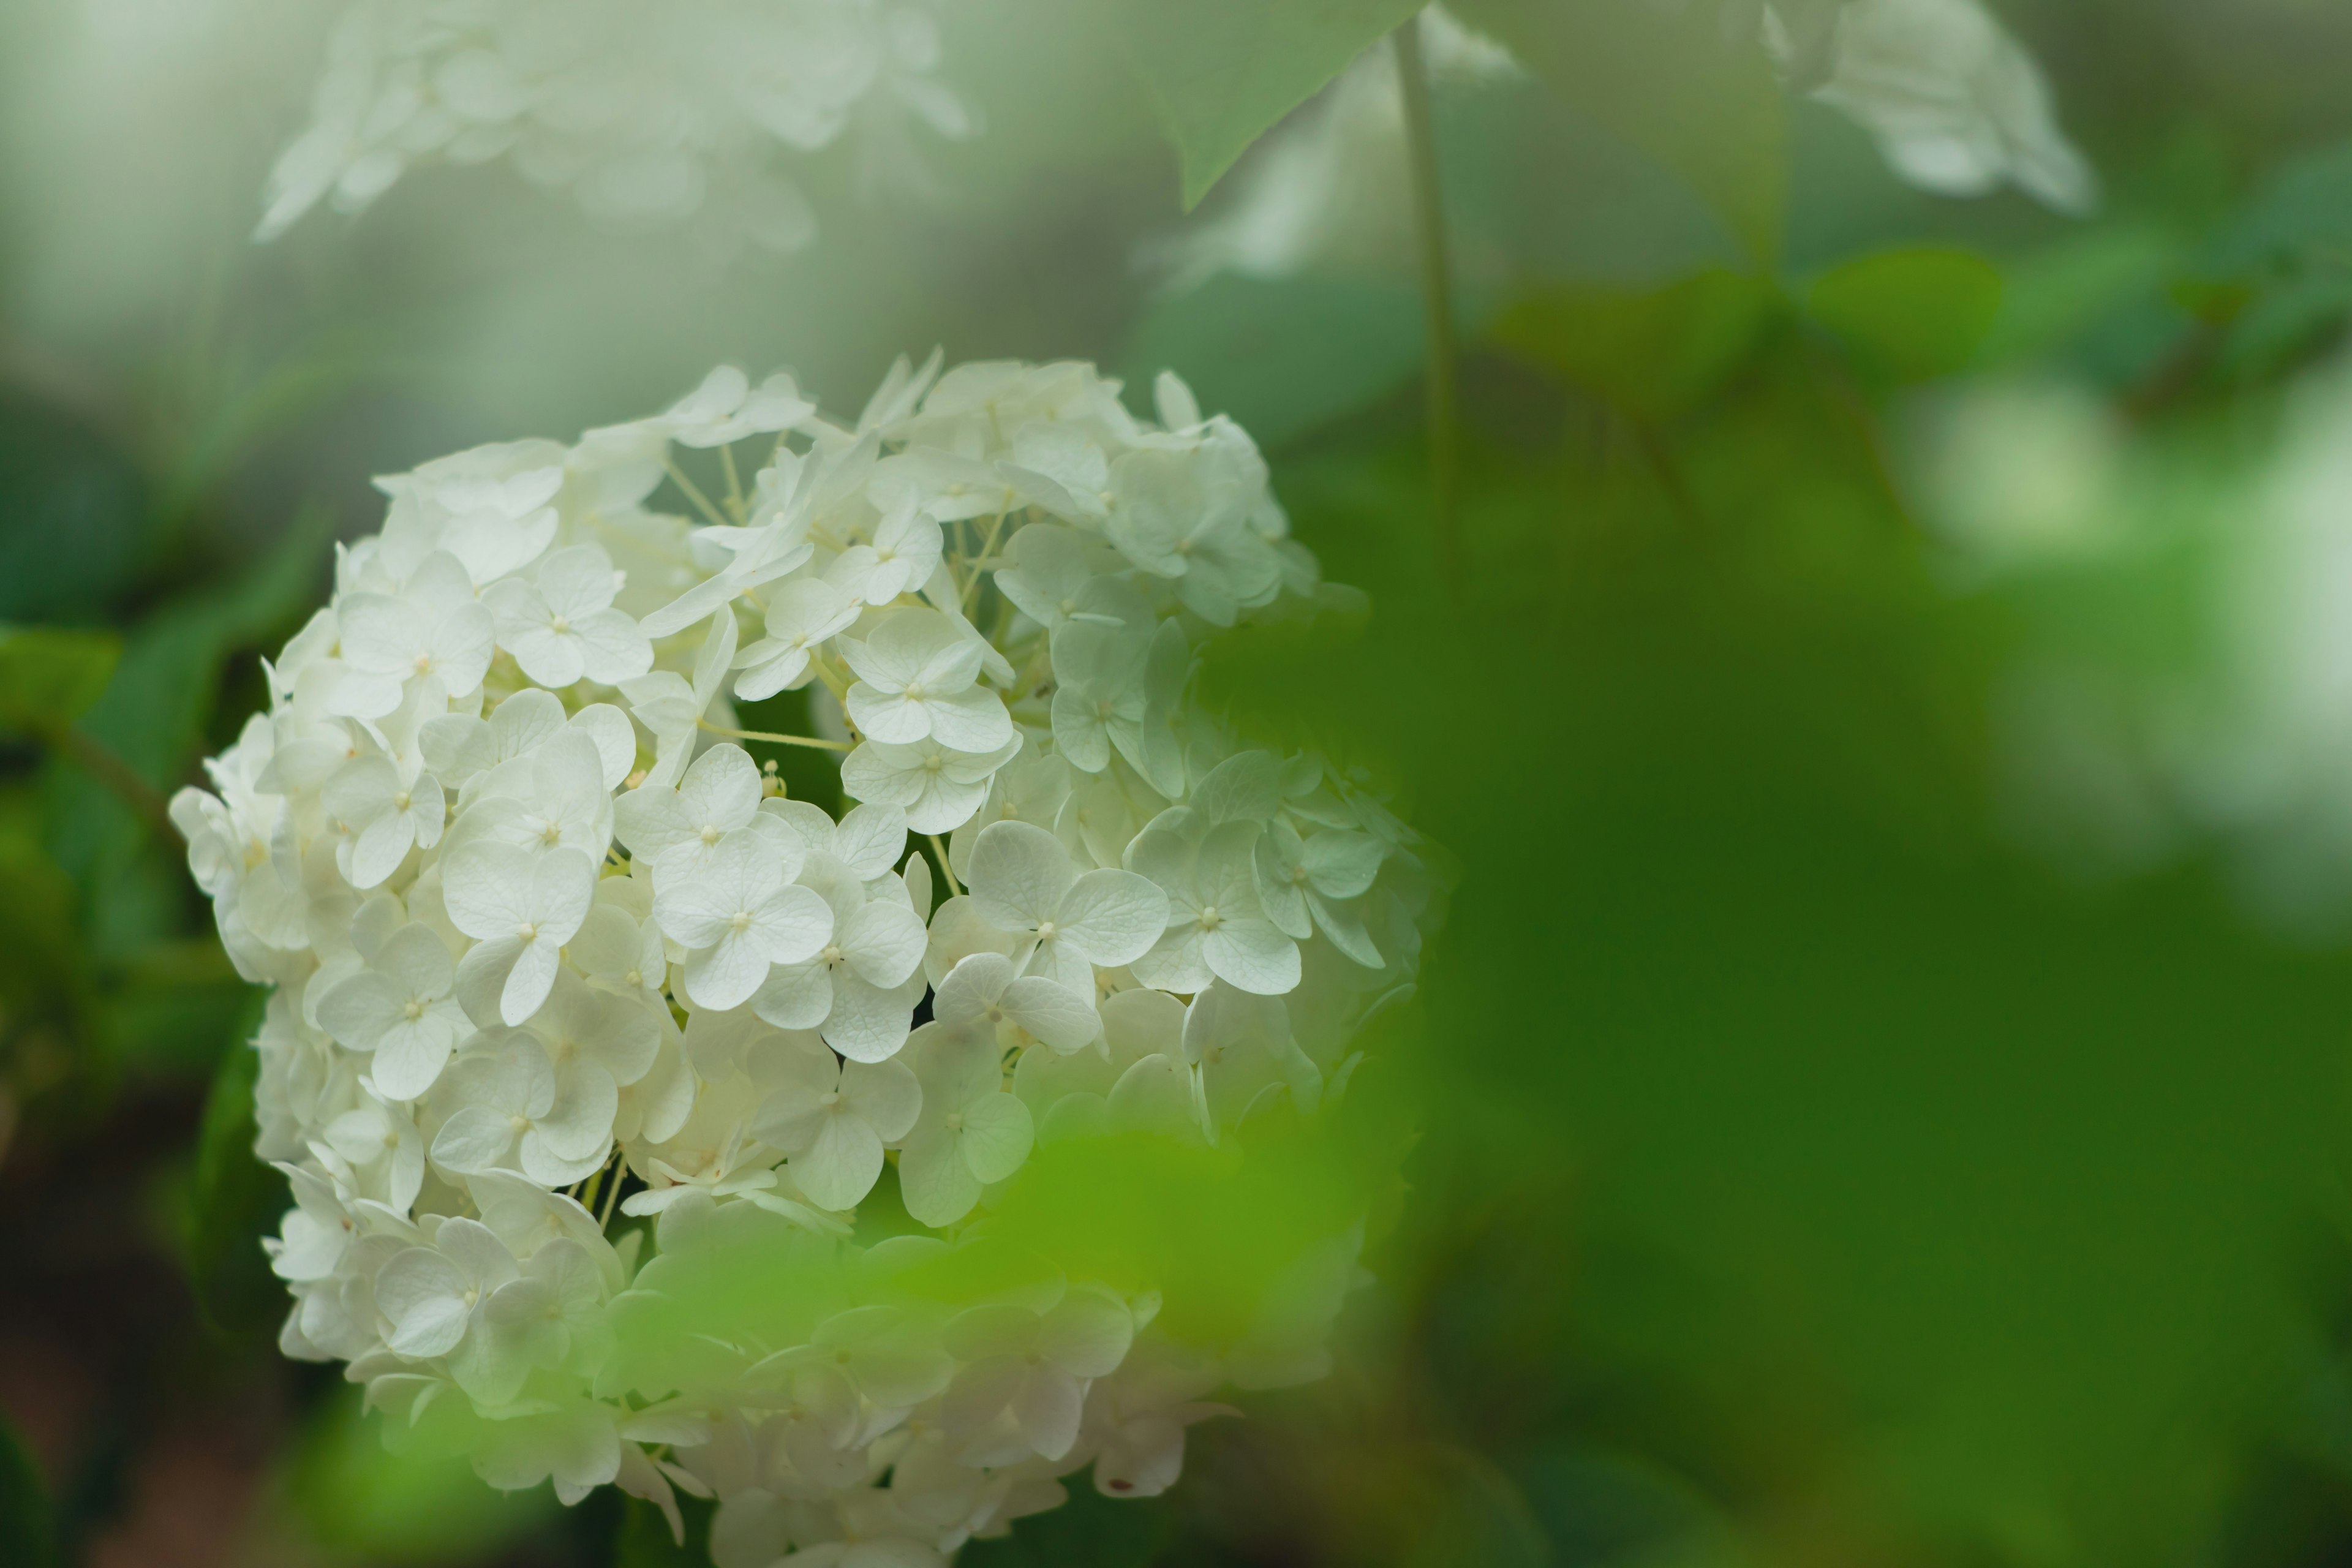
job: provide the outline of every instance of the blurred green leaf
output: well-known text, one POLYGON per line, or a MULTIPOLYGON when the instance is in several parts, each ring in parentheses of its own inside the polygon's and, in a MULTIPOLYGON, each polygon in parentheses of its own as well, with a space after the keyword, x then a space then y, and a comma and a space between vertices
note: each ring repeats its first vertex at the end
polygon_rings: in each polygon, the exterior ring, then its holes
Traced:
POLYGON ((1745 361, 1780 307, 1770 284, 1746 274, 1712 268, 1657 289, 1582 285, 1556 287, 1525 300, 1498 318, 1492 333, 1499 345, 1559 374, 1629 414, 1650 420, 1665 417, 1693 407, 1711 395, 1745 361))
POLYGON ((1268 450, 1379 400, 1412 377, 1422 363, 1426 335, 1418 291, 1405 286, 1329 278, 1263 279, 1222 273, 1199 288, 1159 301, 1143 316, 1121 359, 1121 371, 1131 386, 1147 387, 1160 370, 1173 368, 1192 384, 1203 407, 1229 414, 1268 450))
POLYGON ((84 620, 101 615, 136 584, 146 563, 150 506, 142 480, 127 456, 79 419, 16 394, 0 393, 0 620, 84 620))
POLYGON ((36 737, 53 736, 78 720, 101 698, 122 652, 120 638, 109 632, 0 626, 0 733, 36 737))
POLYGON ((173 786, 201 742, 213 715, 223 663, 230 653, 293 629, 320 594, 330 530, 328 519, 313 513, 299 519, 250 568, 227 582, 205 586, 170 601, 137 626, 128 636, 114 679, 86 718, 88 728, 160 788, 173 786))
MULTIPOLYGON (((165 795, 191 779, 218 700, 224 668, 232 652, 257 648, 292 630, 319 596, 329 531, 325 517, 308 514, 242 575, 174 597, 130 630, 113 679, 82 721, 81 729, 152 789, 165 795)), ((89 787, 84 769, 66 761, 51 767, 47 781, 48 841, 57 858, 82 889, 88 903, 91 945, 100 955, 121 956, 182 932, 186 883, 175 857, 139 855, 148 837, 138 816, 113 795, 89 787)))
POLYGON ((268 1266, 259 1240, 274 1231, 288 1201, 283 1179, 256 1157, 255 1090, 259 1058, 249 1043, 261 1022, 266 993, 253 987, 226 1042, 204 1110, 182 1221, 182 1255, 199 1309, 215 1329, 243 1332, 265 1327, 285 1310, 284 1289, 268 1266))
POLYGON ((1130 63, 1154 101, 1167 134, 1181 155, 1183 206, 1192 209, 1257 138, 1338 75, 1358 54, 1422 9, 1420 0, 1118 0, 1118 24, 1130 63))
POLYGON ((1926 380, 1958 372, 1970 363, 1992 329, 2000 312, 2003 289, 2001 274, 1990 261, 1969 252, 1937 247, 1917 247, 1883 251, 1853 259, 1830 270, 1814 282, 1805 298, 1808 314, 1844 341, 1864 366, 1908 381, 1926 380))
POLYGON ((1713 209, 1752 258, 1768 263, 1780 254, 1788 188, 1786 108, 1776 72, 1758 40, 1729 40, 1716 5, 1654 6, 1625 0, 1463 0, 1452 7, 1462 20, 1507 44, 1518 59, 1583 114, 1650 156, 1688 184, 1713 209))
POLYGON ((550 1524, 558 1507, 548 1489, 501 1494, 484 1484, 466 1459, 434 1442, 386 1444, 389 1429, 381 1419, 362 1413, 361 1390, 347 1387, 321 1404, 294 1446, 284 1493, 295 1521, 313 1543, 374 1568, 436 1568, 493 1560, 502 1547, 550 1524))
POLYGON ((0 1418, 0 1563, 10 1568, 51 1568, 58 1563, 52 1508, 33 1458, 7 1421, 0 1418))
POLYGON ((614 1542, 613 1568, 709 1568, 708 1523, 711 1504, 682 1494, 677 1498, 687 1536, 682 1544, 672 1536, 667 1520, 656 1506, 633 1496, 624 1499, 621 1525, 614 1542))
POLYGON ((2215 233, 2198 266, 2201 274, 2219 278, 2235 277, 2264 268, 2320 264, 2352 268, 2352 141, 2346 141, 2289 163, 2271 176, 2240 212, 2215 233))
POLYGON ((1175 1533, 1169 1506, 1157 1500, 1117 1500, 1104 1497, 1081 1475, 1068 1478, 1069 1501, 1052 1511, 1018 1519, 1008 1537, 970 1542, 956 1557, 961 1568, 1141 1568, 1159 1561, 1175 1533))

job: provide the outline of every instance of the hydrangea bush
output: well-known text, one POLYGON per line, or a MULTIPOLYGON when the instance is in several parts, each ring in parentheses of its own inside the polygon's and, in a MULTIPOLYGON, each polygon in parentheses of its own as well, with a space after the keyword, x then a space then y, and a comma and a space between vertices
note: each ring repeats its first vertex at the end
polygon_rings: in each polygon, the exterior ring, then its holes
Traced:
POLYGON ((1201 1312, 1150 1253, 1022 1221, 1081 1211, 1096 1193, 1328 1122, 1365 1018, 1408 991, 1434 900, 1413 833, 1321 758, 1248 744, 1192 694, 1197 649, 1221 628, 1343 601, 1287 529, 1250 438, 1164 375, 1146 422, 1088 365, 980 363, 940 374, 899 363, 852 426, 825 420, 790 380, 721 369, 667 414, 582 437, 481 447, 387 479, 383 530, 341 552, 332 599, 266 668, 271 705, 172 807, 240 973, 275 986, 259 1039, 258 1152, 288 1174, 296 1201, 269 1252, 295 1298, 280 1342, 291 1357, 342 1362, 392 1430, 450 1442, 496 1487, 553 1486, 567 1502, 609 1481, 678 1517, 677 1490, 718 1500, 710 1537, 719 1566, 929 1563, 1065 1497, 1059 1479, 1084 1468, 1111 1496, 1165 1490, 1213 1392, 1311 1380, 1362 1244, 1360 1191, 1271 1261, 1213 1252, 1226 1310, 1201 1312), (838 752, 845 816, 796 798, 740 742, 838 752), (812 734, 748 732, 733 704, 805 689, 812 734))
POLYGON ((936 16, 924 0, 357 0, 337 26, 306 130, 284 150, 269 178, 258 237, 274 239, 322 201, 353 214, 373 202, 415 165, 506 161, 535 184, 569 191, 590 216, 625 226, 659 226, 699 216, 697 237, 731 251, 745 240, 774 252, 797 251, 815 237, 816 218, 800 186, 778 163, 852 139, 860 183, 919 177, 913 128, 960 140, 977 130, 973 110, 935 75, 941 54, 936 16))

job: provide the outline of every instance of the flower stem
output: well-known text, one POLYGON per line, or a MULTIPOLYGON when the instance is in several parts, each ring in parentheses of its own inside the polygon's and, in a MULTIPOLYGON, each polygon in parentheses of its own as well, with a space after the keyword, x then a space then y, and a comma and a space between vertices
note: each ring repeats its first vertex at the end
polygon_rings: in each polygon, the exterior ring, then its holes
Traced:
POLYGON ((1425 415, 1432 478, 1433 523, 1441 567, 1453 589, 1461 589, 1462 565, 1458 527, 1460 463, 1456 332, 1453 315, 1451 274, 1428 79, 1416 15, 1392 33, 1405 117, 1408 158, 1426 323, 1425 415))
POLYGON ((793 745, 844 752, 853 750, 852 743, 827 739, 775 732, 739 730, 719 725, 706 720, 698 722, 701 729, 730 739, 793 745))
POLYGON ((940 873, 948 887, 951 896, 961 896, 963 890, 950 868, 948 848, 937 834, 928 834, 927 837, 933 850, 940 873))
POLYGON ((175 839, 179 831, 171 819, 168 799, 110 747, 77 728, 64 724, 42 736, 55 750, 95 777, 131 807, 163 841, 175 839))

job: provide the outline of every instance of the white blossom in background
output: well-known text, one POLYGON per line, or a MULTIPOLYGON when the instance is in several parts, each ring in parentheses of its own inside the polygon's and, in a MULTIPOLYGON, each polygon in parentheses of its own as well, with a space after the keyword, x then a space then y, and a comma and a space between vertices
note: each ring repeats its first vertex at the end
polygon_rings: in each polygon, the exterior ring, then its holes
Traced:
POLYGON ((1187 1426, 1226 1411, 1209 1394, 1320 1376, 1330 1324, 1357 1274, 1360 1214, 1318 1232, 1232 1344, 1190 1343, 1156 1326, 1159 1289, 1043 1272, 968 1300, 902 1287, 909 1269, 988 1245, 992 1215, 1043 1150, 1126 1132, 1245 1152, 1263 1128, 1314 1122, 1341 1100, 1361 1022, 1409 991, 1433 900, 1414 835, 1323 758, 1244 742, 1191 697, 1197 650, 1222 628, 1347 601, 1295 541, 1248 436, 1163 376, 1148 421, 1087 364, 972 363, 944 373, 900 362, 855 422, 828 421, 790 380, 722 368, 668 412, 580 438, 487 446, 387 479, 384 529, 340 553, 333 598, 267 668, 270 705, 172 806, 239 973, 277 987, 259 1038, 258 1152, 288 1173, 296 1200, 269 1251, 296 1300, 280 1342, 289 1355, 341 1362, 390 1422, 433 1428, 501 1489, 551 1483, 567 1503, 610 1481, 677 1517, 677 1491, 714 1498, 717 1568, 808 1562, 929 1563, 1065 1498, 1062 1478, 1088 1467, 1108 1495, 1153 1496, 1177 1479, 1187 1426), (840 754, 845 815, 792 797, 743 743, 840 754), (735 704, 805 691, 809 735, 745 731, 735 704), (920 1227, 859 1227, 870 1202, 920 1227))
POLYGON ((534 184, 568 192, 592 218, 624 228, 685 225, 727 251, 748 243, 781 254, 803 248, 816 235, 816 218, 790 163, 846 142, 860 188, 922 181, 916 131, 960 140, 977 131, 975 112, 937 77, 940 37, 930 0, 355 0, 334 33, 306 128, 283 152, 269 175, 257 238, 275 239, 321 203, 355 215, 415 167, 504 162, 534 184))
MULTIPOLYGON (((2085 215, 2098 203, 2097 174, 2059 127, 2049 86, 2037 62, 1978 0, 1789 0, 1759 8, 1762 40, 1793 86, 1843 112, 1874 135, 1892 170, 1906 183, 1943 196, 1980 196, 2011 184, 2061 213, 2085 215)), ((1391 265, 1411 252, 1404 111, 1393 49, 1382 39, 1257 145, 1201 216, 1142 258, 1180 292, 1223 272, 1261 279, 1288 278, 1316 266, 1391 265)), ((1473 89, 1515 80, 1524 73, 1507 48, 1433 4, 1418 18, 1424 63, 1438 90, 1473 89)))
MULTIPOLYGON (((1891 168, 1906 183, 1940 195, 1981 196, 2011 184, 2058 212, 2079 216, 2095 209, 2100 194, 2096 172, 2059 126, 2051 90, 2038 62, 1979 0, 1845 0, 1830 26, 1811 95, 1852 118, 1873 135, 1891 168)), ((1777 10, 1767 9, 1766 38, 1786 62, 1792 57, 1791 30, 1777 10)))

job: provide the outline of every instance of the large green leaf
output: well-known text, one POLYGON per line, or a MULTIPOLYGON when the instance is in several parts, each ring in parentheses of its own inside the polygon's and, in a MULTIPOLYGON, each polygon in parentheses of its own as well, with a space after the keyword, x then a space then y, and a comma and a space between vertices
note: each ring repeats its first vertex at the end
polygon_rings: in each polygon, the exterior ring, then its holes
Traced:
POLYGON ((1954 373, 1969 364, 1991 331, 2000 314, 2003 290, 2002 275, 1990 262, 1970 252, 1938 247, 1914 247, 1879 252, 1845 262, 1821 277, 1807 293, 1807 310, 1813 319, 1839 336, 1865 367, 1901 380, 1925 380, 1954 373))
POLYGON ((73 723, 100 699, 121 657, 121 640, 110 632, 0 626, 0 733, 37 737, 53 735, 73 723))
POLYGON ((1133 68, 1151 96, 1166 132, 1181 156, 1184 206, 1194 206, 1257 138, 1338 75, 1360 52, 1421 10, 1422 0, 1118 0, 1118 27, 1133 68))
MULTIPOLYGON (((219 699, 224 669, 232 653, 260 649, 294 628, 320 592, 327 534, 323 519, 301 521, 244 574, 173 598, 130 631, 111 682, 81 721, 80 729, 155 791, 165 794, 190 781, 219 699)), ((49 847, 89 900, 90 944, 100 953, 122 954, 179 933, 184 872, 158 857, 139 855, 146 826, 115 794, 93 786, 83 768, 61 760, 51 768, 48 780, 49 847)))
POLYGON ((1463 20, 1507 44, 1518 59, 1579 110, 1675 174, 1704 199, 1753 258, 1769 262, 1779 252, 1787 195, 1786 103, 1773 68, 1759 41, 1728 37, 1718 6, 1703 3, 1670 7, 1627 0, 1463 0, 1452 7, 1463 20))
POLYGON ((0 619, 41 621, 89 619, 101 615, 135 585, 148 560, 151 510, 144 485, 128 457, 87 424, 51 406, 12 393, 0 393, 0 619))
POLYGON ((58 1563, 53 1517, 50 1503, 33 1459, 6 1421, 0 1419, 0 1563, 14 1568, 50 1568, 58 1563))
POLYGON ((1628 414, 1649 419, 1667 417, 1691 408, 1714 393, 1749 354, 1780 305, 1771 285, 1748 275, 1713 268, 1657 289, 1566 284, 1529 296, 1496 321, 1493 336, 1506 349, 1549 369, 1628 414))
POLYGON ((367 1563, 375 1568, 439 1568, 445 1564, 491 1561, 509 1544, 532 1532, 553 1533, 559 1515, 549 1489, 503 1494, 483 1484, 465 1458, 435 1442, 415 1440, 404 1425, 363 1413, 361 1390, 347 1387, 321 1403, 291 1452, 283 1490, 289 1527, 336 1561, 367 1563))
POLYGON ((1264 279, 1224 274, 1194 289, 1157 301, 1139 321, 1122 358, 1120 371, 1131 387, 1148 388, 1159 372, 1172 368, 1191 384, 1205 408, 1231 415, 1267 450, 1376 402, 1413 377, 1426 347, 1418 291, 1402 285, 1339 278, 1264 279))

